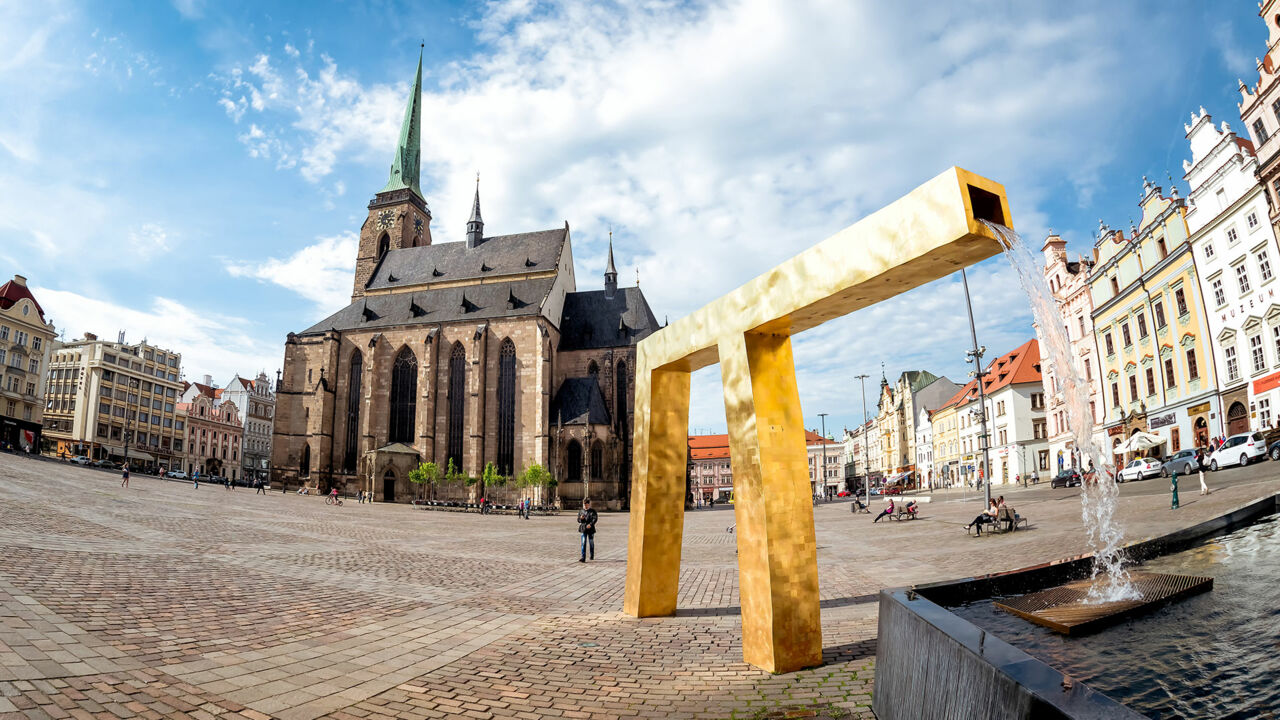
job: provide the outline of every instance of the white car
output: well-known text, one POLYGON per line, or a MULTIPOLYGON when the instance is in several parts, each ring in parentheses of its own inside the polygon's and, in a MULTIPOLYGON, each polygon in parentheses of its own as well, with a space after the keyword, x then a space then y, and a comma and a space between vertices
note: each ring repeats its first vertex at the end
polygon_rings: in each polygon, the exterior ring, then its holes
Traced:
POLYGON ((1119 472, 1118 477, 1120 482, 1135 480, 1140 480, 1160 475, 1162 467, 1162 463, 1158 460, 1154 458, 1138 458, 1133 460, 1119 472))
POLYGON ((1255 460, 1264 458, 1267 453, 1266 443, 1262 435, 1256 432, 1238 434, 1227 438, 1223 445, 1209 456, 1208 465, 1212 471, 1216 471, 1221 467, 1228 467, 1236 464, 1243 466, 1255 460))
POLYGON ((86 456, 75 456, 70 459, 70 463, 87 466, 92 462, 90 458, 86 456))

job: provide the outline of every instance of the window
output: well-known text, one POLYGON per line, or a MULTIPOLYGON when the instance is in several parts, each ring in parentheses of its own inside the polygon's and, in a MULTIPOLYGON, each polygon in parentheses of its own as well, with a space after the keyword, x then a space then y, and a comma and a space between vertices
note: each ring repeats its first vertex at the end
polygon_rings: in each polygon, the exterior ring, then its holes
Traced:
POLYGON ((1222 277, 1217 277, 1212 282, 1212 288, 1216 305, 1220 307, 1226 303, 1225 292, 1223 286, 1222 277))
POLYGON ((1214 248, 1211 242, 1206 242, 1204 248, 1204 254, 1206 259, 1210 259, 1214 257, 1215 253, 1214 248))
POLYGON ((1239 375, 1238 361, 1236 355, 1236 349, 1234 345, 1225 347, 1224 354, 1225 358, 1228 382, 1232 382, 1238 379, 1239 375))
POLYGON ((1264 398, 1257 399, 1257 409, 1259 420, 1259 427, 1266 428, 1271 426, 1271 417, 1270 402, 1269 398, 1264 398))
POLYGON ((1112 276, 1110 279, 1111 288, 1114 296, 1120 294, 1120 288, 1117 276, 1112 276))
POLYGON ((3 365, 5 361, 6 357, 6 352, 4 349, 0 349, 0 365, 3 365))
POLYGON ((449 365, 447 449, 447 460, 452 461, 456 470, 461 471, 462 467, 463 439, 463 413, 465 397, 465 353, 461 342, 455 342, 451 352, 449 365))
POLYGON ((1169 357, 1164 359, 1165 385, 1172 388, 1176 386, 1173 358, 1169 357))
POLYGON ((1264 249, 1256 254, 1256 258, 1259 268, 1260 280, 1265 283, 1272 277, 1272 272, 1270 267, 1268 251, 1264 249))
POLYGON ((24 346, 26 345, 26 341, 28 336, 26 332, 22 331, 15 331, 15 337, 14 342, 19 345, 24 346))
POLYGON ((1108 356, 1114 355, 1114 344, 1112 334, 1109 332, 1104 335, 1106 352, 1108 356))
POLYGON ((1136 402, 1139 398, 1138 391, 1137 379, 1136 375, 1129 375, 1129 385, 1131 400, 1136 402))
POLYGON ((1167 325, 1163 307, 1163 303, 1160 300, 1153 304, 1153 314, 1155 325, 1157 330, 1162 329, 1167 325))
POLYGON ((1171 449, 1174 453, 1180 450, 1180 437, 1179 428, 1175 427, 1171 429, 1171 449))
POLYGON ((1182 288, 1175 289, 1175 301, 1179 316, 1186 316, 1189 312, 1188 307, 1186 302, 1185 293, 1182 288))
POLYGON ((1080 337, 1084 336, 1086 331, 1085 328, 1085 321, 1083 315, 1077 316, 1079 333, 1080 337))
POLYGON ((1238 283, 1240 294, 1243 295, 1250 293, 1250 284, 1246 264, 1242 263, 1240 265, 1236 266, 1235 271, 1238 283))
POLYGON ((1269 137, 1265 126, 1261 118, 1258 118, 1252 125, 1256 140, 1259 146, 1265 143, 1269 137))
POLYGON ((1153 368, 1149 367, 1145 370, 1146 385, 1148 397, 1156 394, 1153 368))
POLYGON ((1044 393, 1031 393, 1031 406, 1033 410, 1044 408, 1044 393))
POLYGON ((1084 358, 1084 365, 1086 380, 1092 382, 1091 363, 1089 358, 1084 358))
POLYGON ((0 326, 0 340, 6 340, 9 338, 10 330, 9 326, 0 326))
POLYGON ((1255 212, 1250 212, 1246 218, 1246 222, 1249 229, 1252 230, 1257 227, 1259 223, 1257 213, 1255 212))
POLYGON ((1033 420, 1033 435, 1034 439, 1048 439, 1047 423, 1044 419, 1033 420))
POLYGON ((1226 230, 1226 237, 1229 244, 1234 244, 1238 239, 1238 232, 1234 226, 1231 227, 1226 230))
POLYGON ((1256 334, 1249 337, 1249 342, 1252 367, 1253 373, 1258 373, 1266 369, 1265 353, 1263 347, 1263 341, 1260 334, 1256 334))
POLYGON ((1122 323, 1121 328, 1122 339, 1125 347, 1130 347, 1132 344, 1132 339, 1128 323, 1122 323))
MULTIPOLYGON (((509 476, 514 474, 515 411, 516 391, 516 353, 513 341, 508 338, 502 342, 499 354, 497 468, 500 475, 509 476)), ((592 463, 594 468, 596 462, 593 451, 592 463)))
POLYGON ((1157 239, 1157 249, 1160 259, 1164 259, 1168 255, 1167 246, 1164 236, 1157 239))
POLYGON ((349 473, 355 471, 358 453, 359 423, 359 417, 362 375, 362 353, 358 350, 354 350, 350 359, 347 406, 346 411, 346 441, 343 465, 344 471, 349 473))
POLYGON ((1139 338, 1144 339, 1148 337, 1148 332, 1146 318, 1145 314, 1140 312, 1137 316, 1137 322, 1139 338))
POLYGON ((412 444, 414 440, 415 424, 417 365, 416 357, 408 347, 404 347, 396 357, 392 369, 390 408, 390 424, 388 442, 402 442, 412 444))
POLYGON ((32 349, 35 351, 40 351, 42 346, 42 339, 38 337, 32 338, 32 349))

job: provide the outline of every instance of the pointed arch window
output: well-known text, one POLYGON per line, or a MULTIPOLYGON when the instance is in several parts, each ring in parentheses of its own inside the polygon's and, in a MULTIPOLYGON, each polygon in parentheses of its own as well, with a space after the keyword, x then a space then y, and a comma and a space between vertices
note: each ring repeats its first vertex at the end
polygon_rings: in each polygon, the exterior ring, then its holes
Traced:
POLYGON ((346 414, 346 439, 343 466, 345 472, 351 473, 355 471, 358 448, 358 432, 362 374, 362 353, 357 349, 352 354, 350 360, 348 390, 346 414))
POLYGON ((577 440, 571 440, 568 444, 566 449, 567 481, 573 483, 582 481, 582 448, 577 440))
POLYGON ((311 450, 309 444, 304 444, 299 466, 299 477, 309 477, 311 460, 311 450))
POLYGON ((458 471, 462 470, 464 405, 465 397, 465 352, 461 343, 455 342, 451 351, 449 365, 448 410, 447 457, 458 471))
POLYGON ((377 253, 376 257, 379 261, 389 250, 390 240, 388 233, 383 233, 379 239, 377 249, 377 253))
POLYGON ((498 401, 498 435, 497 464, 499 473, 505 476, 513 476, 515 428, 516 366, 516 355, 514 343, 508 338, 501 343, 499 356, 498 401))
POLYGON ((619 361, 615 376, 615 413, 614 422, 617 436, 625 439, 627 431, 628 393, 628 384, 627 367, 625 361, 619 361))
POLYGON ((599 481, 603 479, 603 445, 598 439, 591 444, 590 461, 590 475, 593 481, 599 481))
POLYGON ((393 364, 391 382, 389 442, 402 442, 411 444, 414 440, 415 424, 417 366, 416 357, 408 347, 404 347, 396 357, 393 364))

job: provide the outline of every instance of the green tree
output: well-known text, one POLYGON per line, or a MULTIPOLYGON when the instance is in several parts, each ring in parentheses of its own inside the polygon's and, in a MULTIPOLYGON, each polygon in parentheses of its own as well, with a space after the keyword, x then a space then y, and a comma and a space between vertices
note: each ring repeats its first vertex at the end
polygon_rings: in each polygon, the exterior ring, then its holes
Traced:
POLYGON ((535 463, 527 467, 521 475, 519 479, 519 485, 523 488, 530 489, 541 488, 548 489, 555 486, 556 482, 549 471, 539 464, 535 463))
POLYGON ((435 488, 440 478, 439 468, 435 462, 425 462, 410 471, 408 478, 413 483, 419 486, 419 492, 421 492, 421 487, 424 485, 431 485, 433 497, 435 488))

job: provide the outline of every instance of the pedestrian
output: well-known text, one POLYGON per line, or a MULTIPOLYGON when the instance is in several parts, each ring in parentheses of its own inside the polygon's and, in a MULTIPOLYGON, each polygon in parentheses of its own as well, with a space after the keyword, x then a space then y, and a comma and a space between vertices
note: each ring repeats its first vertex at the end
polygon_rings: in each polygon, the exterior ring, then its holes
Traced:
POLYGON ((1199 450, 1197 456, 1198 475, 1200 486, 1200 495, 1206 495, 1210 493, 1205 480, 1204 469, 1204 463, 1205 459, 1203 450, 1199 450))
POLYGON ((363 490, 359 490, 357 495, 358 503, 359 504, 363 504, 364 495, 364 491, 363 490))
POLYGON ((127 464, 123 467, 122 474, 122 480, 121 487, 127 489, 130 477, 129 468, 127 464))
POLYGON ((584 563, 588 561, 588 546, 590 551, 589 559, 594 560, 594 536, 596 532, 596 526, 598 519, 598 513, 592 508, 590 499, 584 499, 582 508, 578 514, 578 530, 581 536, 581 553, 579 562, 584 563))
POLYGON ((260 477, 256 482, 257 492, 261 494, 266 495, 265 484, 263 480, 260 477))
POLYGON ((199 486, 199 470, 194 471, 192 476, 194 489, 198 490, 199 486))

